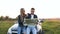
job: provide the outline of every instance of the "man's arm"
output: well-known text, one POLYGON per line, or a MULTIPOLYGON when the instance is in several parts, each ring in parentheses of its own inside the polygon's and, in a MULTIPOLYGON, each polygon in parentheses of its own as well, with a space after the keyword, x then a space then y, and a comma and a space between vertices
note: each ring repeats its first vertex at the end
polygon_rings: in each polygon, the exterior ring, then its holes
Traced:
POLYGON ((28 12, 26 15, 27 20, 28 19, 30 19, 30 14, 28 12))

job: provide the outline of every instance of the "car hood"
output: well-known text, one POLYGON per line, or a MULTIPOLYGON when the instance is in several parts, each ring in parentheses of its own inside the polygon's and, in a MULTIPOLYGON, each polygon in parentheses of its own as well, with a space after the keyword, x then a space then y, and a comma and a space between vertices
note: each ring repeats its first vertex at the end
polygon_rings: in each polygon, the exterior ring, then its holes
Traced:
POLYGON ((8 30, 8 33, 12 33, 12 30, 16 31, 18 28, 18 23, 15 23, 15 24, 11 26, 8 30))
POLYGON ((11 30, 17 30, 18 28, 18 23, 14 24, 11 28, 11 30))

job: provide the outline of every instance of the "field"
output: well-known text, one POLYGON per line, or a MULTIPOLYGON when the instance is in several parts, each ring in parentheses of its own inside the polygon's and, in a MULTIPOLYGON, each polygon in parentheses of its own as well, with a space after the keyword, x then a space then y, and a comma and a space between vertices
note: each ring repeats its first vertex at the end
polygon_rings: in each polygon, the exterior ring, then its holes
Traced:
MULTIPOLYGON (((60 21, 53 21, 45 20, 42 25, 43 29, 45 34, 60 34, 60 21)), ((7 34, 8 28, 12 26, 13 25, 15 21, 0 21, 0 34, 7 34)))
POLYGON ((13 25, 15 21, 0 21, 0 34, 7 34, 8 28, 12 26, 13 25))
POLYGON ((45 34, 60 34, 60 21, 49 21, 47 20, 42 24, 43 28, 45 34))

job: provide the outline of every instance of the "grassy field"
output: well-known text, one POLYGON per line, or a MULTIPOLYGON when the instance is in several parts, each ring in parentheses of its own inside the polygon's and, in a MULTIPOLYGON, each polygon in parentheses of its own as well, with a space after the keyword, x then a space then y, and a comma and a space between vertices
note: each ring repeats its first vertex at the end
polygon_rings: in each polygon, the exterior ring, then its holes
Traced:
MULTIPOLYGON (((43 24, 42 25, 43 29, 45 34, 60 34, 60 21, 51 21, 45 20, 43 24)), ((13 25, 15 21, 0 21, 0 34, 7 34, 8 28, 12 26, 13 25)))
POLYGON ((12 26, 13 25, 15 21, 0 21, 0 34, 7 34, 8 28, 12 26))
POLYGON ((47 21, 47 19, 42 25, 43 27, 43 31, 44 29, 45 34, 60 34, 60 21, 47 21))

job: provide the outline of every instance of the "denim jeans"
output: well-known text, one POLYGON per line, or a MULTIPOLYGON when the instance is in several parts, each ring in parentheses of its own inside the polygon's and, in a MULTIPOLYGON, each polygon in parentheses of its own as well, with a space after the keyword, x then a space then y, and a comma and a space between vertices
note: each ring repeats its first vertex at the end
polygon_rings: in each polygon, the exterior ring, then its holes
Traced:
POLYGON ((25 33, 25 27, 22 27, 18 26, 18 34, 25 33), (22 29, 22 33, 21 31, 22 29))
POLYGON ((28 26, 27 29, 27 34, 30 34, 31 30, 33 34, 37 34, 37 30, 36 30, 35 26, 28 26))

